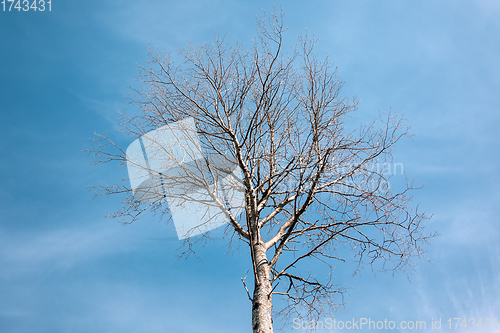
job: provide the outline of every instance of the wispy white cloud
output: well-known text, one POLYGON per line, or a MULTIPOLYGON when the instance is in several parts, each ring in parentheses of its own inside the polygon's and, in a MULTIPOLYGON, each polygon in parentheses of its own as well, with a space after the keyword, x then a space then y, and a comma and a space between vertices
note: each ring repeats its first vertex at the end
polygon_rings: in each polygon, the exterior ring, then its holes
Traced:
MULTIPOLYGON (((70 318, 66 318, 65 322, 68 328, 77 326, 90 329, 97 326, 112 328, 121 332, 165 332, 167 326, 181 322, 185 322, 187 327, 190 323, 189 316, 189 311, 185 311, 184 305, 180 304, 174 307, 169 301, 168 295, 164 295, 164 291, 150 290, 145 286, 117 284, 113 285, 104 285, 96 286, 88 291, 87 295, 83 294, 79 294, 81 304, 85 304, 86 313, 77 317, 70 318), (183 317, 185 320, 178 320, 183 317)), ((169 327, 168 331, 176 331, 183 328, 171 329, 174 327, 169 327)))
MULTIPOLYGON (((435 278, 422 276, 417 277, 418 296, 415 300, 415 309, 420 318, 428 320, 441 318, 443 328, 449 325, 448 318, 452 320, 452 329, 457 322, 452 318, 471 319, 477 322, 481 318, 484 324, 485 318, 498 318, 498 312, 500 308, 500 301, 498 297, 500 293, 500 265, 499 254, 500 247, 495 247, 489 247, 489 251, 473 254, 467 256, 464 252, 474 252, 474 249, 466 249, 462 254, 457 251, 454 259, 452 254, 448 252, 448 258, 434 262, 435 269, 440 273, 434 272, 435 278), (476 257, 476 264, 470 261, 470 257, 476 257)), ((470 329, 466 329, 459 324, 456 331, 469 333, 470 329)), ((467 325, 471 326, 471 322, 467 321, 467 325)))
POLYGON ((485 191, 483 196, 465 200, 456 200, 452 207, 446 207, 436 213, 434 225, 438 227, 442 235, 436 240, 443 246, 452 246, 456 247, 463 246, 481 246, 480 249, 489 244, 496 244, 500 234, 500 228, 496 222, 498 214, 496 203, 499 196, 485 191))
POLYGON ((119 117, 118 112, 122 110, 127 106, 125 102, 125 98, 118 99, 114 99, 110 101, 106 100, 101 100, 84 96, 83 97, 82 93, 77 92, 70 88, 67 89, 83 103, 87 106, 87 108, 95 112, 102 117, 111 124, 115 124, 118 123, 119 117))
POLYGON ((499 17, 497 16, 500 12, 500 2, 499 2, 495 0, 479 0, 475 2, 478 6, 483 12, 484 15, 499 17))
POLYGON ((58 269, 68 269, 80 263, 114 253, 129 251, 133 248, 133 239, 130 233, 119 232, 119 226, 102 223, 96 223, 82 227, 48 230, 38 232, 30 231, 13 233, 0 229, 0 277, 7 278, 21 274, 30 273, 37 270, 50 267, 58 269))
POLYGON ((169 1, 149 0, 138 3, 134 1, 120 2, 120 5, 114 6, 113 10, 114 14, 111 18, 105 11, 101 11, 96 14, 96 19, 102 23, 104 27, 108 28, 114 35, 146 45, 150 44, 165 48, 171 47, 175 48, 184 46, 189 42, 198 42, 192 39, 208 35, 213 36, 214 31, 227 22, 232 22, 232 29, 241 24, 241 20, 236 19, 235 11, 240 11, 245 5, 237 2, 220 0, 214 1, 201 0, 191 1, 169 1), (193 20, 194 16, 201 19, 193 20))

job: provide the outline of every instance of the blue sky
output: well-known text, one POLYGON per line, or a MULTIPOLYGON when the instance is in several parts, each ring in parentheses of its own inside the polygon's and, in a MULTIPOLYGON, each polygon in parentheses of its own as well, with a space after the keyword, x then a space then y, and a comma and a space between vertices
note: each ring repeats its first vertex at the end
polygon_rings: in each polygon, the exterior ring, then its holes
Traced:
MULTIPOLYGON (((255 15, 272 10, 272 4, 261 1, 54 1, 51 12, 0 12, 0 237, 0 332, 107 332, 250 332, 250 305, 240 280, 251 267, 244 248, 228 251, 221 239, 198 249, 201 259, 177 260, 179 242, 158 240, 175 236, 174 227, 150 217, 126 227, 104 216, 118 207, 120 197, 93 199, 86 185, 110 183, 126 176, 126 169, 112 164, 93 168, 83 149, 91 145, 88 139, 95 132, 111 134, 125 148, 131 141, 116 131, 116 111, 131 110, 123 97, 128 87, 136 85, 137 65, 145 62, 148 44, 166 50, 210 40, 216 30, 249 45, 254 34, 255 15)), ((379 110, 404 112, 416 137, 402 141, 395 151, 395 161, 403 164, 407 175, 417 183, 427 183, 426 188, 415 193, 415 203, 434 216, 428 227, 442 234, 426 252, 432 262, 420 261, 408 275, 373 274, 368 268, 352 278, 349 264, 336 266, 337 281, 348 288, 346 311, 330 314, 340 320, 360 318, 401 321, 458 318, 495 318, 500 312, 499 144, 497 127, 500 123, 500 4, 496 1, 353 1, 283 1, 288 30, 286 43, 293 43, 297 32, 306 29, 320 39, 318 50, 322 55, 329 54, 345 83, 343 95, 357 96, 361 102, 355 121, 367 121, 377 117, 379 110)), ((283 331, 294 331, 289 323, 283 331)))

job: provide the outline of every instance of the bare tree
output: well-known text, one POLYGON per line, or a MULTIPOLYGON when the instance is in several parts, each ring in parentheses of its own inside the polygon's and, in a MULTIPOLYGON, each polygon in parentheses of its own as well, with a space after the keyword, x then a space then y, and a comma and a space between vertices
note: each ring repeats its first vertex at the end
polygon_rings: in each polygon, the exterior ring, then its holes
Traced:
POLYGON ((321 278, 312 269, 317 261, 332 270, 334 262, 346 260, 337 252, 341 246, 351 247, 359 267, 366 264, 385 270, 401 270, 411 266, 411 259, 422 255, 421 247, 431 235, 423 234, 423 223, 427 217, 411 207, 408 191, 413 187, 409 184, 398 192, 388 186, 388 176, 376 164, 392 161, 392 146, 408 133, 401 117, 390 114, 381 116, 380 121, 352 130, 346 128, 345 118, 357 108, 357 100, 340 97, 342 83, 328 58, 321 60, 314 52, 315 40, 301 35, 297 44, 284 53, 282 14, 276 12, 257 21, 257 38, 249 52, 238 44, 233 45, 218 37, 213 42, 197 46, 190 45, 179 52, 183 62, 176 66, 173 56, 151 50, 149 66, 141 67, 140 81, 144 84, 131 94, 132 103, 140 107, 140 113, 132 116, 123 115, 122 130, 136 139, 147 137, 141 144, 149 146, 156 162, 167 161, 165 166, 154 168, 141 162, 116 145, 108 136, 97 136, 98 146, 93 150, 99 162, 120 161, 137 168, 146 170, 150 180, 135 188, 125 184, 100 187, 104 194, 127 193, 123 208, 116 215, 131 223, 147 210, 166 212, 164 197, 179 207, 192 201, 207 207, 205 218, 194 223, 182 236, 189 248, 199 239, 192 231, 223 216, 227 223, 228 238, 249 246, 253 271, 253 294, 247 291, 252 304, 252 332, 268 333, 273 331, 273 295, 284 296, 288 303, 281 313, 304 317, 315 316, 336 306, 342 289, 331 280, 331 275, 321 278), (172 145, 165 144, 165 138, 146 134, 172 124, 186 124, 171 130, 172 145), (182 141, 175 133, 183 130, 195 134, 199 141, 182 141), (171 148, 177 145, 187 147, 181 157, 171 148))

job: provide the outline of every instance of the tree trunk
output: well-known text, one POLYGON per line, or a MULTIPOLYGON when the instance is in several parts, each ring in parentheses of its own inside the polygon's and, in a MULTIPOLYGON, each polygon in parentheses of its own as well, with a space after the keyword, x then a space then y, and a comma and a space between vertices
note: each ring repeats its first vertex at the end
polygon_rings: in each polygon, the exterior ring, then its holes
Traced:
POLYGON ((270 277, 270 269, 268 264, 266 252, 262 244, 256 244, 254 247, 254 256, 256 275, 252 306, 252 323, 253 333, 273 333, 272 306, 272 287, 270 277))

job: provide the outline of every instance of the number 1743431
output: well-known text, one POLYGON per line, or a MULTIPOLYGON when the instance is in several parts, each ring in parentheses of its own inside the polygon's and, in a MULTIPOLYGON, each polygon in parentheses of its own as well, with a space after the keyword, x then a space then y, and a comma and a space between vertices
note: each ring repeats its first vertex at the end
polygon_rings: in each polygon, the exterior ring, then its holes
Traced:
POLYGON ((51 0, 2 0, 1 3, 3 11, 26 11, 24 12, 31 11, 51 11, 51 0))

